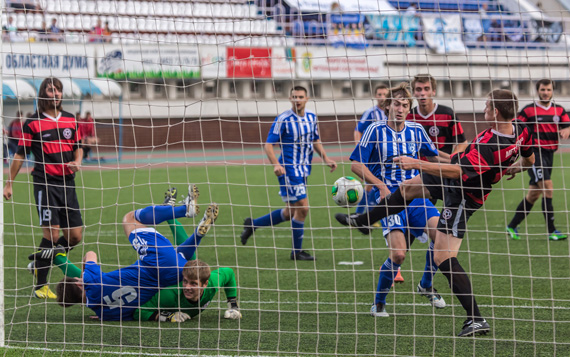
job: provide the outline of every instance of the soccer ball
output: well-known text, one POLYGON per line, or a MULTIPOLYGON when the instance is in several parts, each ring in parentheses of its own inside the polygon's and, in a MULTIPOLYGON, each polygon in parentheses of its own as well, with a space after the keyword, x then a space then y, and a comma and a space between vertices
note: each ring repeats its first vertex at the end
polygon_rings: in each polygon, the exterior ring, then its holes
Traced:
POLYGON ((337 205, 344 207, 349 207, 356 206, 362 199, 364 190, 362 184, 358 180, 354 178, 349 176, 345 176, 338 179, 334 184, 332 189, 332 193, 333 199, 337 205))

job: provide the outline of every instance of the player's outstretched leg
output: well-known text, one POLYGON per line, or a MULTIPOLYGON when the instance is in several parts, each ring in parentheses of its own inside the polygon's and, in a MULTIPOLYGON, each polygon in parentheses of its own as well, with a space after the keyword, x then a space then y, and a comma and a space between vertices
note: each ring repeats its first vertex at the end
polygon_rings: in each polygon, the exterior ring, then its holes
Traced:
POLYGON ((284 214, 284 209, 277 209, 266 215, 253 219, 249 217, 244 220, 244 227, 240 237, 242 244, 246 245, 248 240, 253 234, 256 229, 260 227, 270 226, 274 226, 279 224, 287 220, 284 214))
POLYGON ((186 241, 176 248, 176 252, 180 253, 189 260, 193 257, 196 250, 202 239, 208 232, 216 220, 218 216, 219 212, 219 207, 216 203, 212 203, 207 209, 202 219, 199 223, 195 231, 186 241))
POLYGON ((172 220, 178 218, 187 217, 191 218, 196 216, 199 212, 199 208, 197 204, 197 199, 199 195, 199 191, 195 185, 189 185, 188 194, 184 200, 184 205, 182 206, 173 207, 169 205, 151 206, 141 209, 135 211, 135 216, 136 220, 145 225, 156 225, 168 220, 172 220))

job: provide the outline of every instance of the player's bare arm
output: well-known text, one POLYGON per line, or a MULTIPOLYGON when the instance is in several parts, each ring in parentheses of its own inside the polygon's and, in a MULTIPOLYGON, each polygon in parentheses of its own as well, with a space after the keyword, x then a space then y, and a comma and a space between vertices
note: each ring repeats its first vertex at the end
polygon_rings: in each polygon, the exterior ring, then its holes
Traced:
POLYGON ((561 129, 559 132, 560 139, 565 140, 569 138, 570 134, 570 127, 566 127, 568 128, 561 129))
POLYGON ((71 171, 74 173, 79 171, 81 166, 83 155, 83 150, 84 149, 80 148, 75 151, 74 160, 70 162, 67 164, 71 171))
POLYGON ((9 174, 9 178, 6 182, 3 193, 4 199, 9 200, 11 199, 13 193, 12 184, 19 172, 23 164, 25 159, 24 155, 16 153, 13 158, 12 165, 11 163, 9 174))
POLYGON ((469 143, 466 139, 464 142, 460 143, 459 143, 455 146, 453 151, 452 154, 459 153, 465 151, 469 144, 469 143))
POLYGON ((330 172, 333 172, 337 167, 337 163, 333 160, 329 158, 328 157, 324 149, 320 140, 316 140, 313 142, 313 146, 316 153, 322 158, 326 165, 330 167, 330 172))
POLYGON ((429 156, 425 158, 430 162, 439 163, 449 164, 451 160, 451 156, 445 152, 439 151, 439 155, 437 156, 429 156))
POLYGON ((275 154, 273 144, 269 143, 266 143, 264 147, 267 156, 270 162, 274 167, 273 171, 276 176, 281 176, 285 174, 285 169, 279 162, 275 154))
POLYGON ((384 182, 379 179, 362 163, 357 161, 353 161, 351 165, 351 169, 353 173, 360 177, 364 182, 372 184, 377 187, 380 191, 381 197, 383 198, 390 194, 390 191, 384 182))
POLYGON ((448 164, 427 162, 412 158, 404 156, 400 157, 394 158, 394 162, 399 164, 403 170, 410 170, 415 169, 420 170, 425 173, 446 178, 457 179, 461 178, 461 169, 460 165, 452 164, 448 164))
POLYGON ((528 157, 524 157, 520 160, 507 169, 505 175, 508 176, 507 180, 511 180, 519 173, 528 170, 533 165, 535 161, 535 160, 534 152, 532 155, 528 157))

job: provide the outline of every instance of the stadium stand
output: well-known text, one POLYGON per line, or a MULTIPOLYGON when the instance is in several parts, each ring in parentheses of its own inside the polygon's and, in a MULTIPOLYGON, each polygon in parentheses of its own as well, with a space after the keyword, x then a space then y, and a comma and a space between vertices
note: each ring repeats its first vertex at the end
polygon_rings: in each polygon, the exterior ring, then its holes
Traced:
POLYGON ((256 5, 242 1, 216 2, 170 1, 166 2, 146 1, 112 1, 64 0, 62 1, 47 1, 42 11, 31 11, 23 12, 14 10, 2 14, 5 24, 8 16, 13 16, 22 41, 42 39, 39 32, 43 21, 49 23, 55 18, 63 33, 61 38, 66 42, 88 42, 93 39, 93 35, 89 33, 99 20, 109 25, 112 42, 129 44, 139 41, 157 41, 206 44, 221 44, 233 41, 244 41, 245 36, 249 38, 246 45, 273 46, 286 44, 283 34, 274 21, 269 21, 259 14, 256 5))

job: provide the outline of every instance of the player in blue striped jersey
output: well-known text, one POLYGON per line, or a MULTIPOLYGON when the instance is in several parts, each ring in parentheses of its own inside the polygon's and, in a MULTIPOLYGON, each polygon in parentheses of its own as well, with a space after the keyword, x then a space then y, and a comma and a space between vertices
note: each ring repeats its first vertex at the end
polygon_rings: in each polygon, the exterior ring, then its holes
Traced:
MULTIPOLYGON (((387 86, 382 84, 375 87, 375 97, 377 100, 377 105, 374 106, 365 111, 358 123, 355 129, 354 134, 355 143, 358 144, 363 134, 370 125, 374 123, 386 121, 387 117, 385 113, 385 108, 384 104, 389 90, 387 86)), ((373 194, 371 190, 372 186, 366 185, 366 195, 359 203, 356 209, 356 214, 361 214, 365 212, 369 204, 373 202, 373 194)), ((378 223, 375 224, 379 227, 378 223)))
POLYGON ((250 237, 257 228, 276 225, 286 221, 291 221, 293 244, 291 255, 291 260, 314 260, 314 257, 302 249, 302 244, 304 232, 304 222, 308 212, 308 203, 306 187, 307 179, 311 172, 311 167, 313 152, 317 152, 333 172, 337 166, 336 162, 328 158, 320 141, 317 123, 317 118, 315 114, 304 109, 308 100, 307 90, 303 87, 297 86, 291 90, 290 99, 292 105, 291 109, 277 116, 270 130, 265 146, 265 152, 274 169, 274 173, 279 179, 281 199, 287 204, 286 208, 275 210, 268 214, 254 219, 248 217, 244 221, 244 228, 241 234, 241 242, 245 245, 250 237), (274 151, 274 146, 279 146, 281 150, 281 156, 277 158, 274 151))
MULTIPOLYGON (((373 184, 376 202, 397 189, 400 183, 419 175, 419 170, 403 170, 393 162, 394 157, 409 156, 417 159, 420 154, 434 161, 439 161, 437 149, 421 125, 405 121, 413 101, 406 82, 390 90, 386 103, 388 110, 388 120, 370 125, 351 155, 352 171, 368 183, 373 184)), ((433 263, 433 246, 439 213, 428 199, 416 199, 402 212, 385 218, 382 222, 384 236, 390 249, 390 255, 381 267, 375 302, 371 310, 372 316, 389 316, 385 308, 386 298, 398 269, 403 262, 413 239, 406 239, 408 229, 413 237, 421 237, 425 229, 431 239, 430 246, 426 253, 425 271, 421 281, 417 288, 418 292, 429 299, 433 306, 440 308, 445 307, 445 302, 432 286, 432 278, 438 267, 433 263)))

